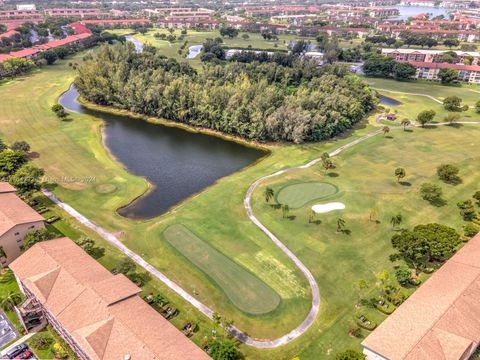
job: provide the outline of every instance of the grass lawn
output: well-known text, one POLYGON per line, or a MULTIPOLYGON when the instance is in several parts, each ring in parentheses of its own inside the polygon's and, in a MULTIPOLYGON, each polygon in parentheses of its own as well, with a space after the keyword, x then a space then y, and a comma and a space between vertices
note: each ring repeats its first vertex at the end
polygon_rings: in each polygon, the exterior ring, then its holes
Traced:
MULTIPOLYGON (((60 122, 50 110, 62 91, 66 91, 75 74, 67 65, 69 59, 26 77, 0 85, 0 135, 8 142, 27 140, 38 155, 34 161, 46 170, 47 176, 62 180, 54 190, 57 195, 89 218, 120 236, 123 242, 199 300, 233 321, 241 329, 258 338, 274 338, 285 334, 302 322, 310 307, 310 293, 306 280, 289 259, 250 222, 243 207, 243 198, 250 184, 260 177, 287 167, 302 164, 374 130, 372 126, 362 126, 338 139, 317 144, 268 146, 272 154, 260 162, 226 178, 163 215, 147 221, 132 221, 119 216, 115 210, 146 191, 150 185, 143 179, 129 174, 108 155, 101 142, 101 120, 73 113, 69 122, 60 122), (200 240, 204 251, 215 250, 256 277, 280 296, 281 302, 275 310, 263 315, 252 315, 240 310, 221 287, 201 267, 205 265, 194 261, 191 251, 188 256, 180 255, 165 235, 165 230, 180 223, 200 240)), ((476 165, 480 128, 465 126, 461 128, 416 129, 412 132, 397 130, 391 132, 392 139, 378 136, 349 150, 334 160, 339 177, 325 176, 320 165, 272 179, 270 184, 277 193, 285 185, 302 182, 328 182, 338 187, 339 192, 329 197, 331 201, 339 200, 346 205, 346 210, 318 216, 322 223, 309 225, 306 205, 291 211, 296 220, 283 219, 281 212, 265 204, 262 186, 254 193, 253 204, 255 213, 310 269, 319 283, 322 299, 320 315, 305 335, 278 350, 257 350, 242 346, 242 350, 252 359, 289 359, 299 353, 302 359, 316 359, 331 356, 347 347, 358 347, 360 340, 348 337, 346 331, 354 312, 355 295, 352 289, 352 282, 363 277, 373 286, 373 272, 392 268, 387 256, 392 252, 389 242, 392 233, 388 218, 400 211, 405 219, 403 227, 429 221, 437 221, 459 227, 462 222, 455 207, 457 201, 470 197, 480 178, 476 165), (464 182, 456 187, 442 184, 448 205, 438 210, 418 199, 418 185, 426 179, 434 179, 435 168, 441 162, 453 162, 459 164, 464 182), (405 167, 410 187, 398 185, 393 173, 396 166, 405 167), (340 215, 346 220, 350 235, 336 235, 336 220, 340 215), (378 213, 380 225, 368 220, 372 208, 378 213)), ((211 323, 159 283, 151 279, 144 291, 161 291, 181 312, 172 322, 179 327, 188 319, 197 322, 202 330, 191 339, 201 344, 211 328, 211 323)), ((63 214, 63 220, 53 226, 72 238, 86 232, 107 250, 98 260, 111 270, 120 257, 116 251, 63 214)), ((386 316, 375 310, 368 313, 369 317, 378 322, 386 316)))
MULTIPOLYGON (((168 57, 172 57, 178 60, 184 60, 197 69, 202 67, 199 55, 193 59, 184 59, 188 52, 188 48, 193 45, 201 45, 209 38, 214 39, 220 37, 219 30, 206 31, 188 30, 183 40, 178 40, 171 42, 153 37, 157 33, 171 35, 167 29, 153 29, 144 34, 135 33, 134 37, 143 43, 152 45, 161 49, 163 54, 168 57), (181 46, 188 40, 187 46, 182 51, 181 46)), ((227 37, 223 38, 223 46, 230 48, 246 48, 251 47, 257 49, 270 49, 287 50, 287 46, 290 41, 302 39, 314 43, 316 39, 310 38, 303 38, 295 35, 285 34, 278 35, 278 41, 266 40, 258 33, 248 33, 249 39, 243 39, 241 32, 237 37, 231 39, 227 37)), ((134 30, 129 30, 122 29, 118 30, 111 30, 111 32, 121 35, 130 34, 134 33, 134 30)), ((181 30, 177 29, 172 33, 178 38, 181 34, 181 30)))
MULTIPOLYGON (((349 322, 354 318, 357 293, 353 289, 353 282, 364 278, 370 286, 371 291, 376 292, 374 273, 385 270, 391 271, 393 264, 388 260, 392 250, 389 240, 395 232, 390 224, 391 217, 400 213, 404 219, 401 227, 410 228, 418 224, 437 222, 451 226, 460 231, 464 222, 458 212, 457 202, 470 198, 479 187, 480 175, 477 165, 480 161, 480 154, 476 150, 480 144, 480 127, 471 125, 460 128, 442 127, 430 129, 415 129, 409 133, 400 129, 390 132, 391 138, 376 136, 332 159, 336 165, 335 176, 325 175, 321 165, 287 174, 271 179, 256 190, 253 200, 254 211, 263 223, 283 240, 291 250, 300 257, 317 279, 323 301, 321 320, 325 332, 305 348, 297 347, 301 359, 319 358, 348 347, 359 349, 360 340, 347 336, 349 322), (308 222, 310 209, 307 205, 289 212, 295 220, 283 219, 281 210, 276 210, 265 202, 263 191, 266 185, 279 192, 286 184, 296 182, 328 181, 338 187, 339 193, 330 197, 328 201, 339 201, 347 205, 345 210, 317 215, 318 224, 308 222), (426 181, 441 185, 447 205, 439 208, 430 205, 419 197, 419 186, 426 181), (438 180, 435 167, 444 163, 452 163, 458 165, 463 182, 456 186, 448 185, 438 180), (406 185, 399 185, 394 176, 395 167, 405 167, 407 174, 406 185), (339 235, 336 231, 338 218, 343 218, 350 233, 339 235), (372 213, 376 214, 374 222, 369 219, 372 213)), ((377 322, 384 317, 376 310, 362 309, 377 322)))
POLYGON ((54 351, 54 347, 61 346, 62 349, 64 349, 65 353, 68 354, 68 359, 78 359, 78 358, 68 345, 56 332, 49 324, 46 328, 34 335, 25 342, 33 351, 37 358, 42 360, 49 359, 56 359, 54 351), (35 340, 40 337, 46 339, 50 344, 45 347, 39 348, 35 346, 35 340))
MULTIPOLYGON (((19 287, 12 272, 0 269, 1 273, 0 278, 0 298, 5 298, 11 293, 20 293, 19 287)), ((15 327, 18 333, 22 336, 24 329, 17 318, 16 313, 12 310, 3 310, 11 322, 15 327)), ((3 347, 9 346, 8 344, 3 347)))
POLYGON ((309 182, 305 183, 296 183, 287 185, 279 190, 276 199, 277 203, 290 206, 288 208, 299 208, 315 200, 318 200, 326 198, 334 194, 338 191, 334 185, 323 182, 309 182))
POLYGON ((254 275, 208 244, 194 234, 182 225, 173 225, 164 230, 164 237, 176 250, 203 271, 224 290, 229 298, 238 308, 247 313, 252 314, 263 314, 272 311, 279 305, 280 299, 279 295, 254 275))
MULTIPOLYGON (((462 104, 472 107, 480 98, 480 86, 463 84, 459 87, 453 86, 446 86, 431 82, 419 81, 402 82, 388 79, 370 78, 365 77, 364 81, 368 83, 382 94, 402 103, 397 106, 385 106, 391 112, 395 112, 398 116, 398 120, 406 119, 415 120, 419 112, 426 110, 433 110, 437 113, 434 122, 443 122, 445 117, 449 112, 444 109, 443 104, 437 102, 428 97, 413 95, 414 94, 424 94, 429 95, 441 101, 446 97, 451 96, 457 96, 464 100, 462 104)), ((480 121, 480 115, 476 113, 474 108, 470 108, 468 111, 458 113, 461 122, 476 121, 480 121)))

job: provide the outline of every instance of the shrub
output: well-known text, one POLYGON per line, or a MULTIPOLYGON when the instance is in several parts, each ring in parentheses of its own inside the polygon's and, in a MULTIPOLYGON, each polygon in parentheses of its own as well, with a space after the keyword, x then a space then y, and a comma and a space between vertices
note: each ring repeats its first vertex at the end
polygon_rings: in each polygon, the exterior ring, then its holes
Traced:
POLYGON ((349 349, 337 354, 336 353, 335 360, 363 360, 367 357, 363 354, 355 350, 354 350, 349 349))
POLYGON ((375 329, 377 325, 376 322, 368 318, 368 317, 364 315, 360 315, 356 317, 356 321, 359 326, 367 330, 371 331, 375 329))
POLYGON ((464 235, 468 237, 472 237, 476 235, 480 230, 480 228, 476 225, 472 223, 468 223, 463 226, 464 234, 464 235))
POLYGON ((438 178, 447 183, 458 183, 459 179, 458 175, 459 171, 459 168, 454 165, 448 164, 441 164, 437 169, 438 178))
POLYGON ((392 313, 395 309, 395 307, 389 302, 385 300, 378 300, 376 304, 376 308, 383 313, 388 315, 392 313), (380 303, 380 301, 383 301, 383 304, 380 303))
POLYGON ((52 348, 52 351, 55 356, 56 357, 60 359, 67 359, 69 355, 66 349, 59 343, 55 343, 52 348))
POLYGON ((38 334, 32 338, 29 345, 35 349, 43 350, 47 349, 52 343, 54 341, 50 338, 42 334, 38 334))
POLYGON ((396 268, 394 273, 396 279, 400 285, 405 286, 409 284, 411 279, 411 269, 406 265, 401 265, 396 268))

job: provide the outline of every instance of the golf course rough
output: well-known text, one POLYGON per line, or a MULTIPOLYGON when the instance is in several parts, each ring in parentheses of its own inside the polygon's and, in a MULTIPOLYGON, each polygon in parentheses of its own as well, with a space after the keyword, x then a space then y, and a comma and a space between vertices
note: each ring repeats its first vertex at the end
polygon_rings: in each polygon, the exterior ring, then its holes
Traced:
POLYGON ((323 182, 305 182, 301 183, 297 183, 285 186, 286 187, 281 188, 277 195, 276 199, 279 204, 286 205, 293 209, 302 207, 311 201, 323 199, 335 194, 338 192, 337 187, 329 183, 323 182))
POLYGON ((246 269, 238 264, 198 237, 183 225, 179 224, 175 224, 168 227, 163 233, 166 240, 181 254, 201 270, 217 284, 225 293, 232 303, 242 311, 249 314, 256 315, 266 314, 276 309, 280 303, 281 298, 275 291, 246 269))

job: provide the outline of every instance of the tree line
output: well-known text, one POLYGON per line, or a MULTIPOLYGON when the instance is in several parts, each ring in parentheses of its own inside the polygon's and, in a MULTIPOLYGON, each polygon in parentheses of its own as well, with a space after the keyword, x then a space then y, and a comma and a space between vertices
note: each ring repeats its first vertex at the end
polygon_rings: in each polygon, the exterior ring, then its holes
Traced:
POLYGON ((199 127, 203 127, 242 137, 249 140, 266 141, 287 141, 297 143, 323 140, 339 134, 361 120, 374 108, 376 101, 375 93, 357 77, 339 66, 329 66, 319 70, 312 62, 297 58, 291 67, 272 62, 261 63, 257 62, 248 63, 206 64, 203 73, 198 73, 186 63, 180 63, 173 59, 167 59, 154 47, 146 47, 142 53, 137 54, 132 44, 118 43, 112 46, 103 46, 80 66, 75 84, 82 97, 97 104, 112 106, 151 116, 159 117, 199 127))

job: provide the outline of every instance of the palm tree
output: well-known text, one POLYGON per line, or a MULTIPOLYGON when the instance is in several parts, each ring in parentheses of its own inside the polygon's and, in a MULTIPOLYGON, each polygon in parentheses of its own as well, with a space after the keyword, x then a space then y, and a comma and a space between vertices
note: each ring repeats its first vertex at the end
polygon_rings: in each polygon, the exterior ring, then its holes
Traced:
POLYGON ((272 188, 268 187, 266 187, 264 191, 264 193, 265 199, 267 203, 274 197, 274 190, 272 188))
POLYGON ((403 119, 401 122, 401 124, 404 128, 404 132, 406 129, 406 127, 411 125, 411 121, 407 119, 403 119))
POLYGON ((397 181, 400 182, 400 179, 404 178, 406 176, 406 172, 404 168, 397 168, 395 171, 395 176, 397 177, 397 181))
POLYGON ((397 214, 397 215, 392 217, 390 223, 392 224, 392 228, 394 228, 399 225, 400 225, 403 219, 403 216, 401 214, 397 214))
POLYGON ((390 127, 386 126, 385 125, 382 129, 382 131, 384 134, 385 137, 390 131, 390 127))
POLYGON ((344 219, 340 218, 337 221, 337 233, 340 233, 342 230, 346 223, 344 219))
POLYGON ((20 293, 11 291, 5 296, 0 298, 0 307, 4 310, 13 310, 15 306, 19 305, 22 301, 23 297, 20 293))
POLYGON ((282 206, 282 210, 283 218, 286 218, 289 212, 289 206, 286 204, 282 206))
POLYGON ((325 170, 325 175, 329 169, 333 169, 334 167, 333 161, 328 158, 327 158, 322 161, 322 165, 325 170))

